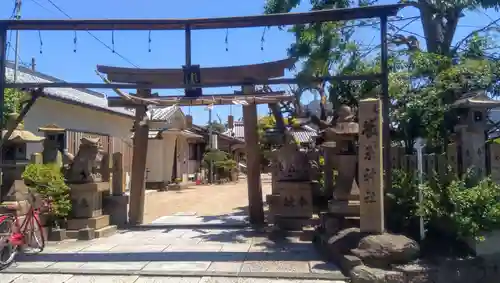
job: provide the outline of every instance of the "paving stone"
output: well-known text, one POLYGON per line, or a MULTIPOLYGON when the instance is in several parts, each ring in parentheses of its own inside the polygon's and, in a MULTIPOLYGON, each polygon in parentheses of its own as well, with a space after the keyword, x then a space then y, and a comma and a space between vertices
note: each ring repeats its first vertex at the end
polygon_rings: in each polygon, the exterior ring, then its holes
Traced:
POLYGON ((332 263, 321 261, 310 261, 309 263, 310 269, 312 273, 331 273, 342 274, 339 267, 332 263))
POLYGON ((202 243, 195 245, 177 244, 173 244, 169 246, 165 250, 165 252, 218 252, 222 249, 223 245, 221 244, 209 244, 202 243))
POLYGON ((226 243, 228 244, 223 244, 221 251, 222 252, 248 252, 250 248, 251 244, 249 243, 226 243))
POLYGON ((309 267, 308 262, 294 261, 245 261, 242 267, 241 272, 286 272, 305 273, 309 273, 309 267))
POLYGON ((13 283, 61 283, 65 282, 72 277, 72 275, 60 274, 24 274, 14 280, 13 283))
POLYGON ((56 262, 52 261, 15 261, 11 267, 12 268, 46 268, 49 266, 54 264, 56 262))
POLYGON ((77 269, 81 267, 81 266, 85 264, 85 262, 57 262, 45 268, 50 269, 77 269))
POLYGON ((93 269, 100 270, 98 269, 107 270, 140 270, 149 262, 145 261, 138 261, 128 262, 125 261, 121 262, 88 262, 84 264, 79 268, 82 269, 93 269))
POLYGON ((76 275, 72 277, 67 281, 64 283, 133 283, 140 277, 136 276, 92 276, 76 275))
POLYGON ((201 278, 199 277, 144 277, 140 276, 138 280, 133 283, 197 283, 199 282, 201 278))
POLYGON ((23 274, 6 273, 0 273, 0 282, 5 283, 9 283, 13 282, 16 278, 20 277, 23 274))
POLYGON ((90 246, 83 249, 78 252, 79 253, 88 253, 99 252, 108 251, 117 246, 117 244, 107 243, 95 243, 90 246))
POLYGON ((240 272, 241 269, 243 265, 243 261, 239 261, 237 262, 212 262, 207 270, 207 271, 216 272, 240 272))
POLYGON ((155 261, 148 264, 142 269, 145 271, 165 271, 163 272, 170 271, 180 272, 187 271, 205 271, 210 267, 211 262, 207 261, 155 261))
POLYGON ((166 249, 169 245, 144 245, 140 244, 142 245, 118 245, 110 249, 109 252, 115 253, 116 252, 139 252, 146 253, 157 252, 161 252, 166 249))

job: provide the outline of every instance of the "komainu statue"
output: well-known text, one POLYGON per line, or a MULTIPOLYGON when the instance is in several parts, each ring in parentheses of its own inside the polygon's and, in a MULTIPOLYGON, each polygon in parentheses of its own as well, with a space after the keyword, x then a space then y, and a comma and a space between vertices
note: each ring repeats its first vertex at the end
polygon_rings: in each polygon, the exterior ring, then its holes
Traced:
POLYGON ((81 139, 81 143, 78 152, 72 161, 66 173, 66 179, 68 183, 86 183, 101 182, 102 180, 99 167, 103 156, 103 150, 99 138, 85 137, 81 139))

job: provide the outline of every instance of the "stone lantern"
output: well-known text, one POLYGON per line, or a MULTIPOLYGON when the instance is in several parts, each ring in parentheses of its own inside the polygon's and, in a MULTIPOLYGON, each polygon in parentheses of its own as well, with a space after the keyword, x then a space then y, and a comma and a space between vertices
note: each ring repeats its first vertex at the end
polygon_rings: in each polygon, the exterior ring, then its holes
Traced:
POLYGON ((472 169, 477 178, 483 178, 486 174, 486 159, 485 148, 487 124, 487 111, 492 108, 500 107, 500 102, 489 98, 484 91, 479 91, 463 95, 461 99, 457 100, 452 106, 458 110, 459 116, 459 121, 455 128, 457 146, 461 154, 460 168, 462 173, 465 173, 468 169, 472 169))
POLYGON ((356 143, 359 132, 359 125, 354 120, 350 107, 343 105, 338 111, 338 117, 333 127, 327 128, 323 134, 325 142, 321 145, 324 151, 325 165, 325 186, 327 192, 332 192, 334 201, 346 201, 357 198, 353 196, 359 194, 356 181, 357 158, 356 143), (333 169, 337 170, 337 175, 335 179, 335 184, 333 187, 333 169))
MULTIPOLYGON (((2 180, 2 200, 9 200, 13 201, 22 196, 16 196, 16 192, 23 192, 26 188, 22 180, 22 174, 26 166, 29 162, 29 158, 27 156, 27 143, 40 143, 46 138, 34 135, 31 131, 24 130, 24 124, 19 124, 13 131, 8 139, 2 147, 3 168, 2 169, 3 173, 2 180)), ((14 126, 15 122, 19 115, 16 112, 9 115, 7 122, 7 128, 10 128, 14 126)), ((2 137, 7 133, 7 130, 2 130, 2 137)))

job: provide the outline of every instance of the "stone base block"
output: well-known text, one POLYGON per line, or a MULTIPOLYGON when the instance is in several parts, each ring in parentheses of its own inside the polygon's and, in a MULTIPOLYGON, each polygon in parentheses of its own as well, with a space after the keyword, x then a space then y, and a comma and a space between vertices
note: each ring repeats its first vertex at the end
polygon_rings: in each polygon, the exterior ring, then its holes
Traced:
POLYGON ((48 234, 48 238, 47 236, 48 241, 62 241, 66 239, 67 238, 67 234, 65 229, 49 229, 48 234))
POLYGON ((105 214, 110 215, 110 223, 119 227, 123 227, 127 225, 128 221, 128 210, 129 196, 122 195, 124 196, 109 196, 104 198, 104 202, 103 209, 105 214))
POLYGON ((68 220, 67 225, 67 229, 70 230, 78 230, 83 229, 89 227, 87 228, 99 229, 109 225, 110 219, 109 215, 101 215, 103 216, 93 217, 94 218, 72 219, 68 220))
POLYGON ((66 234, 67 239, 78 239, 78 234, 79 230, 68 230, 67 229, 66 234))
POLYGON ((91 240, 95 238, 95 229, 89 228, 86 228, 78 230, 78 240, 91 240))
POLYGON ((72 202, 72 216, 75 218, 89 218, 96 217, 102 215, 102 204, 103 192, 110 192, 110 184, 107 182, 100 182, 98 183, 74 184, 70 184, 70 195, 72 202))
POLYGON ((330 201, 328 207, 329 205, 329 212, 336 215, 343 216, 359 216, 360 214, 360 202, 358 201, 330 201))
POLYGON ((117 229, 117 226, 113 225, 112 225, 99 229, 95 230, 95 238, 109 237, 110 236, 116 233, 117 229))

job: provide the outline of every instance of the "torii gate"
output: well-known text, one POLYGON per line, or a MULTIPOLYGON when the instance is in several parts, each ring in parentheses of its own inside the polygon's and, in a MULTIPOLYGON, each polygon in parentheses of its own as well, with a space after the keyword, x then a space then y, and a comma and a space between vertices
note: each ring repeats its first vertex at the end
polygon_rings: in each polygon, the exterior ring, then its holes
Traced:
MULTIPOLYGON (((273 104, 283 101, 289 101, 295 98, 282 92, 265 93, 256 91, 254 84, 242 85, 242 91, 231 94, 224 94, 206 95, 198 97, 175 96, 160 97, 151 97, 151 89, 137 89, 137 95, 133 96, 112 97, 108 98, 108 106, 136 108, 134 127, 135 131, 134 140, 130 200, 130 224, 137 224, 142 223, 144 211, 144 194, 145 190, 144 183, 149 127, 147 122, 143 122, 146 116, 147 105, 170 106, 175 105, 179 106, 220 105, 227 105, 239 101, 243 106, 243 116, 245 131, 245 145, 247 156, 247 175, 249 206, 249 218, 251 224, 264 224, 264 215, 260 174, 260 159, 257 126, 257 110, 256 105, 260 103, 273 104)), ((243 81, 249 82, 285 76, 285 70, 293 67, 293 61, 288 59, 279 61, 253 65, 207 68, 202 68, 198 71, 201 79, 196 83, 217 83, 232 84, 243 81)), ((109 81, 124 83, 139 83, 155 84, 163 82, 183 88, 184 84, 185 69, 146 69, 122 68, 103 66, 98 66, 97 70, 107 75, 109 81)))
MULTIPOLYGON (((191 61, 191 30, 279 26, 334 21, 346 21, 365 18, 380 18, 381 54, 381 69, 379 73, 362 75, 313 77, 307 78, 308 83, 315 82, 349 80, 379 80, 382 86, 384 159, 384 168, 391 168, 390 147, 390 136, 388 76, 389 71, 388 66, 387 21, 389 16, 395 16, 399 10, 409 4, 394 4, 342 9, 330 9, 299 13, 289 13, 265 15, 201 19, 110 19, 86 20, 0 20, 0 124, 2 124, 4 96, 4 88, 30 89, 34 93, 33 89, 44 88, 78 88, 137 89, 137 95, 126 95, 125 100, 136 107, 136 133, 134 141, 134 158, 142 158, 134 163, 132 180, 131 213, 131 224, 140 224, 142 220, 143 203, 144 193, 143 189, 145 157, 139 153, 146 151, 148 123, 139 122, 144 115, 147 104, 167 105, 171 104, 186 105, 194 105, 194 101, 204 104, 207 99, 227 103, 232 99, 243 99, 249 104, 244 107, 245 123, 254 124, 256 119, 255 103, 273 103, 286 97, 276 93, 261 98, 262 94, 255 93, 254 85, 295 84, 299 82, 296 78, 285 78, 271 79, 274 71, 278 72, 284 61, 262 64, 269 67, 262 75, 256 74, 255 70, 263 71, 262 65, 200 69, 200 75, 206 75, 206 81, 179 80, 179 70, 156 70, 162 74, 158 76, 154 75, 155 70, 136 70, 101 67, 101 71, 108 74, 112 83, 78 83, 62 82, 40 83, 6 83, 5 78, 5 70, 7 30, 80 30, 84 31, 107 30, 185 30, 186 61, 185 66, 189 78, 193 71, 191 61), (183 88, 190 90, 206 87, 226 87, 228 86, 242 86, 242 93, 237 94, 212 96, 201 99, 174 98, 174 103, 172 97, 150 98, 150 89, 170 89, 183 88), (232 70, 238 70, 242 73, 231 73, 231 79, 218 81, 219 75, 232 70), (141 80, 141 76, 150 80, 151 84, 141 80), (171 80, 159 79, 164 74, 171 80), (134 202, 134 197, 139 198, 139 202, 134 202), (120 77, 120 69, 125 77, 120 77), (113 78, 121 83, 114 82, 113 78)), ((256 196, 255 191, 260 190, 259 179, 249 178, 249 189, 252 195, 250 199, 250 222, 257 224, 263 223, 262 202, 261 196, 256 196)), ((249 145, 255 147, 254 130, 245 125, 245 135, 249 145)), ((384 180, 386 189, 391 186, 391 172, 387 169, 384 180)), ((18 122, 22 120, 31 106, 29 103, 21 112, 18 122)), ((109 99, 110 106, 117 106, 121 104, 114 97, 109 99)), ((249 169, 255 174, 259 170, 249 169)), ((9 133, 3 139, 8 139, 9 133)))

